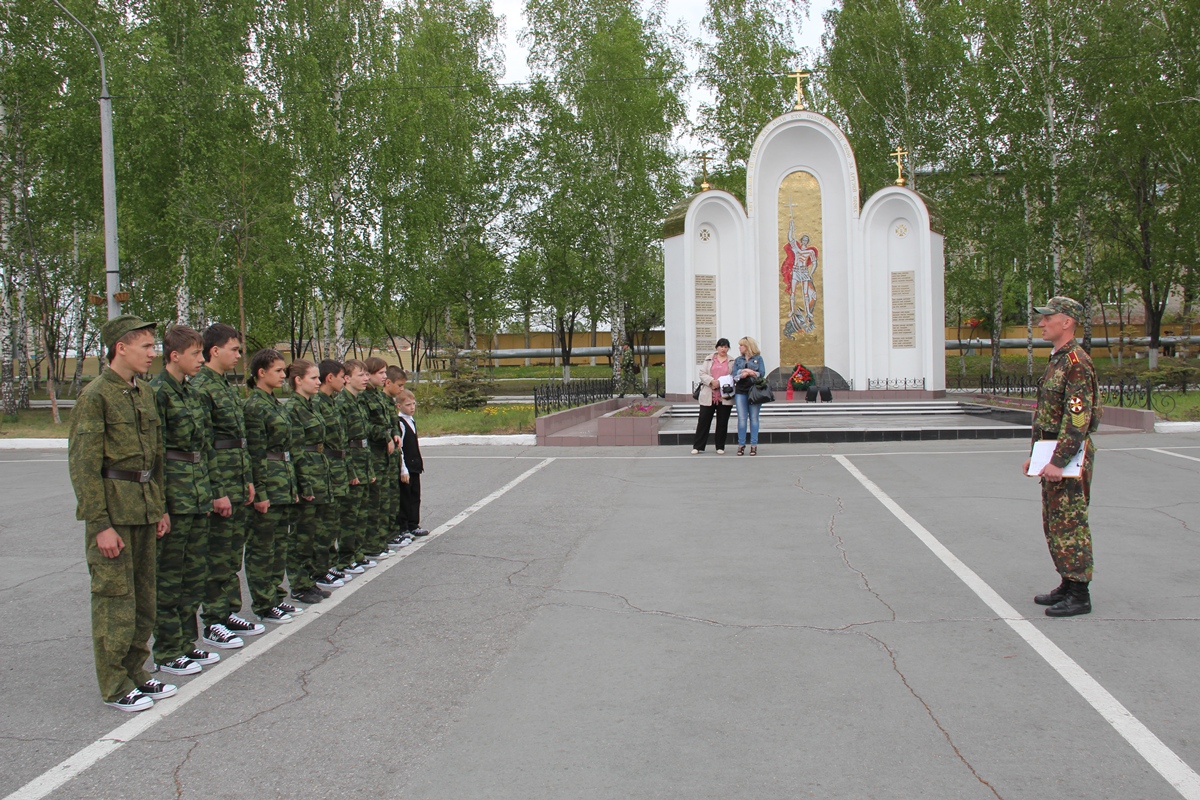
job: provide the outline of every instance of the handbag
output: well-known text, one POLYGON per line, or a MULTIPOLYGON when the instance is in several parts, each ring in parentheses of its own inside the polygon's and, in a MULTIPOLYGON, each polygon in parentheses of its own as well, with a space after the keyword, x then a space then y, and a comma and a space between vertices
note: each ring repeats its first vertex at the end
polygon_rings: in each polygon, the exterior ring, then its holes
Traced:
POLYGON ((697 383, 693 389, 692 396, 694 400, 698 400, 701 390, 703 384, 697 383))
POLYGON ((775 398, 773 392, 769 386, 766 379, 758 379, 750 389, 748 393, 748 403, 758 405, 774 402, 775 398))

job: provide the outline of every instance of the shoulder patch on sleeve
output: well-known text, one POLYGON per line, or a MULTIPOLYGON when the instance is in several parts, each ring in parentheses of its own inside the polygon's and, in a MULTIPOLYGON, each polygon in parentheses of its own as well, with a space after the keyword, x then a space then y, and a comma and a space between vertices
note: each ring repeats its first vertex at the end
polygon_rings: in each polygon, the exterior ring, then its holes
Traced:
POLYGON ((1071 364, 1080 364, 1081 362, 1079 358, 1077 353, 1073 350, 1067 352, 1067 357, 1071 364))

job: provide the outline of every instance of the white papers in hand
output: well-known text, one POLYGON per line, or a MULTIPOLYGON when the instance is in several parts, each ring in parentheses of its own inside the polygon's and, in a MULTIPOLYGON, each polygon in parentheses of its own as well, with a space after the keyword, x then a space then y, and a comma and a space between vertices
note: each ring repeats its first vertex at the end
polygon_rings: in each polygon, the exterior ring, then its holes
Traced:
MULTIPOLYGON (((1036 477, 1040 475, 1045 466, 1050 463, 1057 445, 1057 440, 1041 440, 1034 443, 1027 475, 1036 477)), ((1082 473, 1082 464, 1087 446, 1086 440, 1082 447, 1063 469, 1063 478, 1079 478, 1082 473)))

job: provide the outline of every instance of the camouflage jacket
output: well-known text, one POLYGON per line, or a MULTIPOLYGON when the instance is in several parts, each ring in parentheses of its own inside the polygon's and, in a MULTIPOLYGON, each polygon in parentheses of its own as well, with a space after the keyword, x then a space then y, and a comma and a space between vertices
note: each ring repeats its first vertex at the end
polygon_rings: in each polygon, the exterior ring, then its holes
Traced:
POLYGON ((360 398, 348 390, 344 390, 337 395, 336 404, 341 411, 344 422, 347 442, 358 442, 364 446, 348 448, 346 465, 349 480, 358 479, 361 485, 368 485, 375 477, 370 456, 370 444, 368 438, 368 415, 364 404, 360 402, 360 398))
POLYGON ((260 388, 256 388, 251 391, 244 407, 246 437, 248 441, 248 453, 256 492, 255 501, 269 500, 272 505, 283 505, 295 503, 297 494, 296 474, 291 459, 291 451, 295 449, 293 433, 285 407, 271 394, 260 388), (281 454, 287 460, 268 459, 267 453, 281 454))
POLYGON ((107 369, 82 390, 72 412, 69 433, 69 472, 77 500, 77 518, 86 522, 86 537, 90 546, 98 533, 115 525, 144 525, 157 523, 165 512, 163 489, 163 452, 162 435, 153 392, 146 382, 136 378, 134 387, 127 383, 113 370, 107 369), (104 478, 101 471, 107 468, 150 473, 150 481, 145 483, 104 478))
POLYGON ((1051 463, 1059 467, 1065 466, 1081 448, 1091 433, 1099 427, 1101 407, 1095 371, 1089 354, 1074 340, 1051 355, 1044 373, 1038 383, 1038 401, 1033 423, 1033 440, 1058 439, 1051 463))
POLYGON ((387 394, 377 387, 369 386, 359 394, 359 400, 365 408, 368 422, 368 438, 373 454, 378 458, 387 458, 386 445, 397 433, 396 425, 397 421, 393 402, 387 394))
MULTIPOLYGON (((238 390, 231 386, 224 376, 205 365, 187 385, 208 411, 213 440, 225 442, 246 440, 246 431, 241 398, 238 390)), ((245 503, 248 499, 247 485, 254 482, 249 454, 244 446, 208 450, 208 475, 214 498, 228 497, 235 505, 245 503)))
POLYGON ((330 479, 330 496, 337 498, 345 497, 349 489, 348 460, 350 456, 347 446, 347 438, 343 416, 343 411, 338 405, 336 395, 329 395, 319 392, 313 399, 313 406, 325 423, 325 431, 324 448, 329 467, 330 479))
POLYGON ((197 394, 190 389, 190 382, 181 383, 165 370, 151 380, 150 385, 154 387, 157 410, 161 424, 164 449, 199 454, 200 462, 164 458, 164 474, 167 508, 170 514, 204 514, 210 512, 213 498, 209 478, 208 458, 212 441, 210 417, 197 394))
POLYGON ((329 461, 324 452, 326 433, 325 423, 314 398, 306 398, 295 392, 286 405, 294 436, 292 458, 295 468, 299 495, 319 503, 327 502, 330 496, 331 480, 329 461))

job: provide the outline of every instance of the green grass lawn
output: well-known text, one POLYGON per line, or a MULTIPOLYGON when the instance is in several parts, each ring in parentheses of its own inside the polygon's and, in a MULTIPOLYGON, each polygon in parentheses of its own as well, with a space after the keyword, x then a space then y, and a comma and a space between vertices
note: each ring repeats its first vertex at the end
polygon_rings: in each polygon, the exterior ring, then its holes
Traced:
POLYGON ((0 415, 0 439, 29 438, 66 438, 69 424, 71 409, 60 409, 61 423, 56 425, 53 421, 51 410, 46 409, 17 410, 17 422, 7 421, 0 415))

